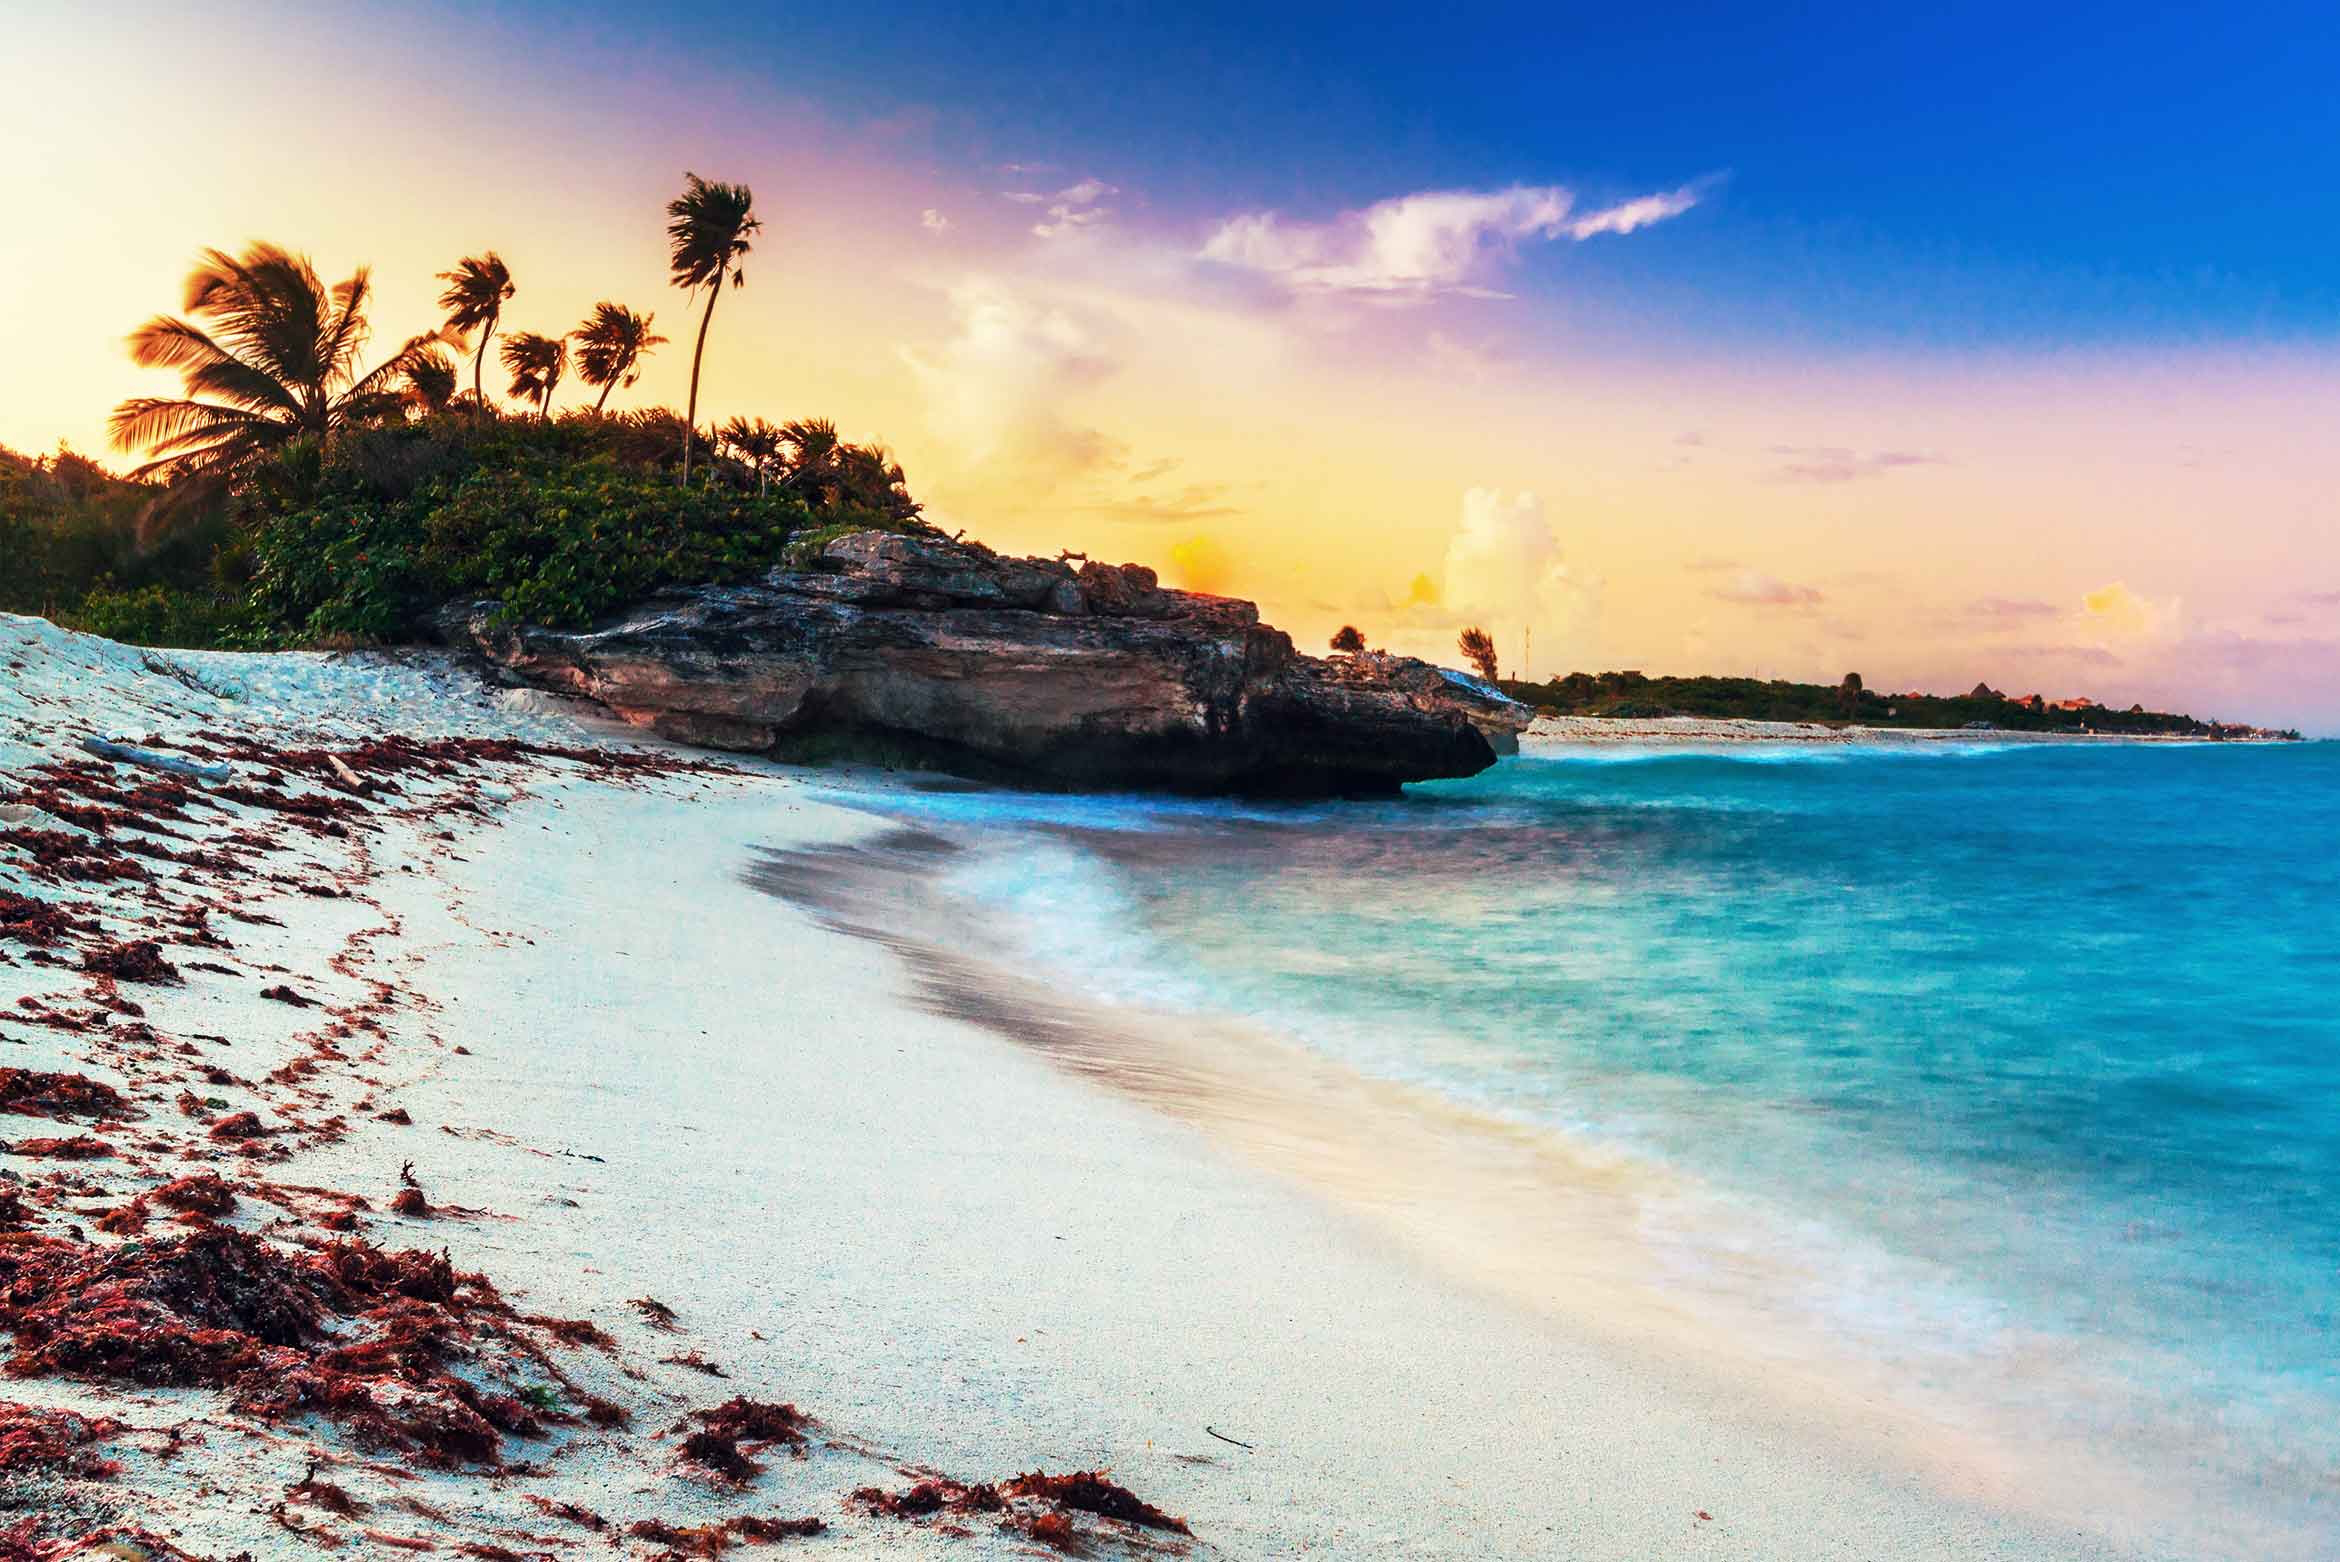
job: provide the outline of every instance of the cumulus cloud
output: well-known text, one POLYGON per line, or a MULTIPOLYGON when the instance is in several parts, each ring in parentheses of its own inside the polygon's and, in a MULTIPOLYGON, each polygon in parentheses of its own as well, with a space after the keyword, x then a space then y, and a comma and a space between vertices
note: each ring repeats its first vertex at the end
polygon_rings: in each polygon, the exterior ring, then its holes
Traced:
POLYGON ((1029 230, 1036 236, 1047 239, 1062 237, 1101 224, 1111 217, 1113 209, 1100 203, 1108 197, 1119 193, 1118 187, 1091 176, 1051 193, 1029 190, 1004 192, 1006 200, 1020 204, 1045 207, 1045 214, 1029 230))
POLYGON ((925 231, 938 234, 949 230, 953 225, 948 217, 935 208, 927 208, 922 211, 920 219, 921 226, 925 231))
POLYGON ((1783 461, 1770 475, 1773 481, 1835 484, 1882 476, 1896 469, 1941 464, 1941 458, 1924 452, 1888 449, 1865 452, 1846 447, 1773 445, 1770 453, 1783 461))
POLYGON ((2176 602, 2155 602, 2134 592, 2121 580, 2082 595, 2082 617, 2089 628, 2107 637, 2129 639, 2156 637, 2168 633, 2177 623, 2178 615, 2176 602))
POLYGON ((1226 218, 1209 234, 1199 253, 1204 261, 1265 275, 1297 291, 1352 293, 1404 300, 1448 292, 1498 297, 1484 282, 1526 241, 1584 240, 1603 234, 1626 234, 1687 211, 1699 202, 1700 187, 1691 185, 1580 214, 1573 191, 1557 186, 1516 186, 1500 191, 1428 191, 1392 198, 1324 223, 1295 222, 1269 210, 1226 218))
POLYGON ((1119 460, 1124 453, 1116 440, 1067 420, 1060 409, 1065 400, 1107 378, 1119 366, 1096 325, 1066 310, 1037 304, 996 284, 975 279, 951 291, 954 334, 931 351, 901 350, 926 400, 930 424, 972 458, 1016 457, 1061 471, 1091 468, 1119 460))
POLYGON ((1524 631, 1534 632, 1538 662, 1582 650, 1597 626, 1605 582, 1570 568, 1536 494, 1474 487, 1463 495, 1456 529, 1449 539, 1440 580, 1418 573, 1396 603, 1378 591, 1359 605, 1380 623, 1364 625, 1370 638, 1446 663, 1456 660, 1454 633, 1472 623, 1490 631, 1505 650, 1505 665, 1510 668, 1524 631))

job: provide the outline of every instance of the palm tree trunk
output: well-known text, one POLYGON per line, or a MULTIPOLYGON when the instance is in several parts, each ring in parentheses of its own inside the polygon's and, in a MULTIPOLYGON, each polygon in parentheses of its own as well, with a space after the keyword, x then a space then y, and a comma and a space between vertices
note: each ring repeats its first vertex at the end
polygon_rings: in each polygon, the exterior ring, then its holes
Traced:
POLYGON ((690 472, 692 447, 695 442, 696 427, 695 418, 701 361, 715 302, 719 296, 724 274, 719 270, 710 289, 710 295, 695 344, 687 413, 683 468, 680 482, 687 487, 690 472))
POLYGON ((482 409, 485 405, 482 384, 482 368, 486 351, 493 333, 495 322, 492 316, 483 328, 479 346, 475 354, 474 377, 475 407, 482 409))
POLYGON ((595 404, 595 412, 597 416, 603 412, 607 398, 617 382, 619 375, 613 374, 611 378, 603 383, 600 395, 595 404))

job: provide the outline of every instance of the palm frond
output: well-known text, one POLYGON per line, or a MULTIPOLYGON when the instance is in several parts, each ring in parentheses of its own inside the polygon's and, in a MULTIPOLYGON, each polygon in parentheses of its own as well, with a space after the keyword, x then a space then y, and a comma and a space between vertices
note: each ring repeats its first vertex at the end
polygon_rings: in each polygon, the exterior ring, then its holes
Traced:
POLYGON ((753 195, 747 186, 709 181, 687 171, 685 192, 669 203, 670 270, 675 285, 689 289, 720 282, 752 248, 749 236, 761 230, 761 221, 752 212, 753 195))

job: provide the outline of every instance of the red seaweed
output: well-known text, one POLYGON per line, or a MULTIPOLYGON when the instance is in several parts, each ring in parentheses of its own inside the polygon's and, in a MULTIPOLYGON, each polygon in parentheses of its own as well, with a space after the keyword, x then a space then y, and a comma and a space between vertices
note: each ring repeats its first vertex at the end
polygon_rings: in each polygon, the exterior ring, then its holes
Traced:
POLYGON ((29 1116, 62 1117, 81 1115, 115 1119, 129 1114, 129 1105, 112 1086, 82 1075, 38 1071, 17 1067, 0 1068, 0 1110, 29 1116))

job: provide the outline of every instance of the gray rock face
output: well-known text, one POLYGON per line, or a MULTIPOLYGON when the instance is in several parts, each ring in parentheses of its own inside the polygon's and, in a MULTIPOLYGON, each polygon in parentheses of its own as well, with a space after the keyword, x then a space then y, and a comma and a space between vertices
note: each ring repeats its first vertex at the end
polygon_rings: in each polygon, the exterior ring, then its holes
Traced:
POLYGON ((450 610, 443 627, 527 683, 593 699, 629 720, 695 745, 796 756, 875 758, 1042 786, 1311 795, 1385 794, 1403 783, 1482 771, 1533 714, 1481 682, 1421 662, 1375 654, 1327 660, 1302 655, 1247 602, 1164 589, 1144 567, 1003 558, 977 546, 867 531, 830 542, 814 569, 776 571, 755 585, 674 590, 584 632, 496 624, 493 603, 450 610))

